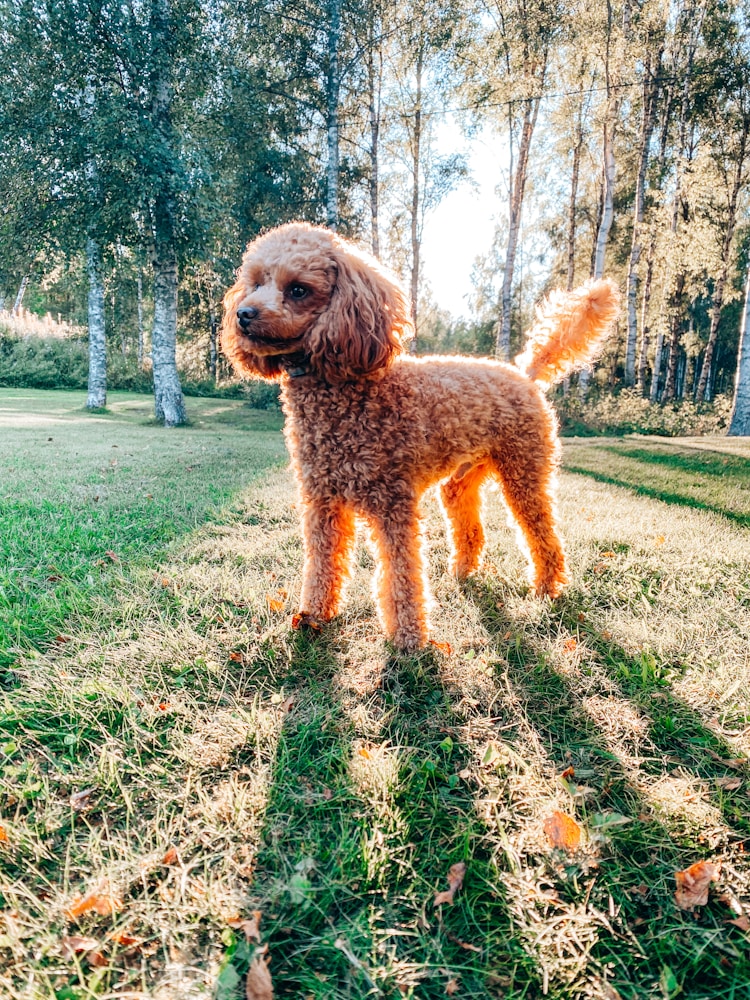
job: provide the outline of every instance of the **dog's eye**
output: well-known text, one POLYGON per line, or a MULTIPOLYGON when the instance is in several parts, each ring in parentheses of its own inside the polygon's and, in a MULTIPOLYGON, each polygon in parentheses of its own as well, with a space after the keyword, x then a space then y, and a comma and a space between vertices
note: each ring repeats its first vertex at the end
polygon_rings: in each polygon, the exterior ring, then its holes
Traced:
POLYGON ((299 284, 294 284, 289 287, 288 292, 289 297, 298 301, 306 297, 309 291, 306 287, 299 284))

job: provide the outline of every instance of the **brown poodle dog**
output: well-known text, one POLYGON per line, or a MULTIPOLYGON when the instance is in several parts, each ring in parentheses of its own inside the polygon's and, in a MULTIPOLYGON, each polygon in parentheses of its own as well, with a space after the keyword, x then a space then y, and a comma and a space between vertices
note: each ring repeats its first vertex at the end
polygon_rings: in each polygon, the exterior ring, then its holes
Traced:
POLYGON ((617 315, 619 293, 611 281, 592 282, 569 294, 555 293, 542 308, 517 367, 495 361, 460 357, 413 357, 401 354, 411 331, 409 302, 398 280, 375 259, 331 231, 294 222, 266 233, 248 246, 235 284, 225 297, 222 349, 240 374, 281 380, 287 442, 300 490, 305 555, 300 613, 293 624, 314 626, 337 615, 352 556, 356 517, 367 521, 378 555, 377 596, 384 629, 399 649, 415 650, 427 640, 426 583, 419 510, 422 493, 437 482, 452 541, 451 570, 462 579, 477 568, 484 543, 479 489, 490 476, 498 481, 528 554, 536 594, 555 597, 566 582, 565 556, 555 520, 554 487, 559 455, 555 417, 542 390, 590 361, 617 315))

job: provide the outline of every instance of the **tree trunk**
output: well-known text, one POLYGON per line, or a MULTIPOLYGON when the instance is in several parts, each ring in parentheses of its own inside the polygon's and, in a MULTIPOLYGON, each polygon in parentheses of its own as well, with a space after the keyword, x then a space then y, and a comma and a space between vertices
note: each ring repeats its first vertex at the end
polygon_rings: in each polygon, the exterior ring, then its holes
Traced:
POLYGON ((579 97, 578 118, 575 145, 573 151, 573 159, 568 217, 568 252, 567 275, 567 291, 572 290, 575 280, 576 221, 577 195, 579 181, 580 163, 583 144, 583 93, 582 89, 579 97))
POLYGON ((379 258, 380 252, 379 229, 379 143, 380 121, 380 95, 382 79, 382 61, 379 45, 376 53, 376 20, 373 3, 371 3, 369 13, 368 36, 368 104, 370 135, 370 148, 369 152, 370 164, 369 186, 371 225, 371 244, 373 255, 379 258))
POLYGON ((646 380, 646 373, 648 361, 648 352, 650 344, 650 331, 649 312, 653 274, 654 257, 656 245, 656 234, 654 233, 651 238, 648 255, 642 302, 641 317, 641 337, 637 371, 636 388, 642 396, 645 392, 646 380))
POLYGON ((701 402, 705 397, 715 349, 731 255, 731 250, 736 224, 738 196, 741 188, 748 133, 750 129, 750 117, 744 117, 732 188, 728 203, 727 223, 722 244, 721 261, 721 268, 712 297, 710 329, 697 389, 696 401, 701 402))
POLYGON ((735 392, 733 408, 728 433, 732 436, 750 436, 750 268, 746 282, 745 297, 745 306, 742 320, 735 385, 735 392))
POLYGON ((16 316, 19 315, 24 295, 30 279, 28 275, 24 275, 22 278, 12 311, 12 315, 16 316))
POLYGON ((655 73, 651 74, 651 53, 647 53, 644 71, 643 102, 643 114, 635 197, 632 244, 628 267, 627 282, 627 328, 625 370, 625 384, 631 386, 636 382, 635 371, 636 347, 638 338, 637 323, 637 303, 638 269, 642 250, 641 239, 641 230, 644 216, 646 175, 649 148, 654 125, 654 111, 658 89, 658 79, 660 72, 662 50, 660 49, 656 59, 655 73))
POLYGON ((684 269, 678 275, 670 306, 671 334, 670 338, 667 373, 662 398, 662 402, 666 403, 674 399, 676 394, 679 351, 681 336, 683 295, 686 279, 684 269))
POLYGON ((339 55, 341 28, 341 0, 329 0, 328 67, 326 92, 327 114, 327 147, 328 151, 327 174, 327 225, 335 231, 339 224, 339 108, 340 88, 339 55))
POLYGON ((144 356, 144 328, 143 305, 143 293, 142 270, 140 264, 137 273, 137 320, 138 342, 138 366, 139 370, 143 370, 144 356))
POLYGON ((89 285, 88 300, 89 364, 88 375, 88 391, 86 405, 87 409, 99 409, 106 406, 106 387, 107 379, 106 356, 105 315, 105 302, 100 245, 92 238, 88 238, 86 244, 86 256, 89 285))
POLYGON ((411 293, 414 334, 410 347, 412 353, 416 352, 418 332, 418 303, 420 272, 421 240, 419 221, 421 189, 420 184, 422 129, 422 83, 424 52, 423 44, 420 40, 415 69, 416 85, 414 124, 412 143, 412 191, 411 214, 411 253, 412 261, 410 289, 411 293))
POLYGON ((521 221, 523 200, 528 171, 528 157, 541 99, 540 96, 526 100, 519 149, 518 161, 515 171, 511 176, 509 207, 509 233, 508 244, 503 272, 503 280, 501 296, 501 315, 497 330, 495 355, 500 359, 507 360, 510 354, 512 293, 513 278, 521 221))
POLYGON ((155 242, 152 262, 154 277, 153 293, 154 301, 154 314, 152 332, 152 355, 156 418, 168 428, 186 423, 187 417, 176 364, 176 339, 178 272, 174 242, 172 215, 173 208, 162 194, 155 200, 154 213, 155 242))
MULTIPOLYGON (((187 418, 176 363, 177 290, 178 286, 175 221, 176 205, 173 190, 173 171, 166 169, 162 178, 161 188, 154 196, 152 211, 153 245, 152 261, 154 278, 154 312, 152 334, 152 354, 156 419, 168 427, 184 424, 187 418)), ((172 88, 171 81, 171 16, 169 0, 152 0, 152 36, 154 48, 152 55, 152 112, 155 126, 163 147, 174 155, 174 138, 171 117, 172 88)))

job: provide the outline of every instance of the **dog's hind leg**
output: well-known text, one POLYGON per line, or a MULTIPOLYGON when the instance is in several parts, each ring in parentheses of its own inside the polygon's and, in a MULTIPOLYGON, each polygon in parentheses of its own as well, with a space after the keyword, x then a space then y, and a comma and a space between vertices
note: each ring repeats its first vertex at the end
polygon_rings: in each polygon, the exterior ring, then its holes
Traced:
POLYGON ((353 511, 341 503, 308 501, 304 505, 302 516, 302 526, 305 558, 300 606, 302 619, 328 621, 338 613, 344 585, 349 574, 355 535, 355 520, 353 511))
POLYGON ((460 466, 449 480, 440 486, 440 500, 448 523, 451 545, 450 572, 460 579, 464 579, 477 569, 485 539, 481 517, 481 487, 491 470, 490 464, 484 461, 474 465, 460 466))
POLYGON ((425 574, 425 562, 422 550, 422 540, 416 500, 390 505, 387 512, 366 512, 378 561, 375 582, 375 592, 384 630, 400 650, 415 651, 426 644, 428 631, 426 604, 428 589, 425 574))
POLYGON ((567 581, 566 563, 562 541, 557 528, 555 513, 554 489, 556 474, 556 441, 551 437, 544 448, 518 447, 509 452, 506 446, 495 462, 495 469, 504 497, 519 530, 519 542, 530 558, 533 582, 537 596, 557 597, 567 581))

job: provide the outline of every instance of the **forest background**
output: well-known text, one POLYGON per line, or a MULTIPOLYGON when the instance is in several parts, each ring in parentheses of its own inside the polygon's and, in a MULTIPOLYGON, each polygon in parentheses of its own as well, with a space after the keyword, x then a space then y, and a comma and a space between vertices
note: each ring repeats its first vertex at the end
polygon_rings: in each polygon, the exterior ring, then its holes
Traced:
POLYGON ((255 406, 276 406, 274 387, 236 385, 216 343, 223 297, 245 244, 265 228, 296 218, 327 225, 358 240, 398 271, 412 294, 419 350, 514 356, 541 294, 607 273, 623 288, 623 316, 594 375, 562 390, 556 403, 569 430, 750 433, 750 336, 745 337, 750 246, 747 191, 750 120, 750 5, 742 0, 614 0, 461 2, 457 0, 271 0, 253 4, 203 0, 0 0, 0 386, 87 387, 89 408, 105 406, 107 387, 154 390, 156 417, 170 427, 186 421, 184 393, 244 393, 255 406), (447 193, 471 180, 471 164, 461 149, 444 153, 446 123, 469 139, 480 131, 498 144, 498 186, 507 204, 489 253, 476 259, 468 321, 441 311, 423 274, 425 224, 447 193))

